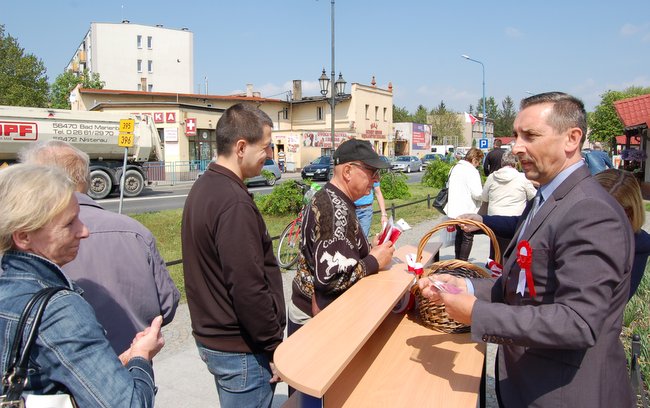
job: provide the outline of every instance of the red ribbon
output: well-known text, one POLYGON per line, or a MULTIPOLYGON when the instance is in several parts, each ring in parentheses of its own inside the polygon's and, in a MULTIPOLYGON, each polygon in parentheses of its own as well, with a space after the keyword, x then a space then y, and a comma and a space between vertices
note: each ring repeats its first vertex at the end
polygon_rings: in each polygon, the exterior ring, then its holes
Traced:
POLYGON ((517 263, 520 267, 525 272, 526 276, 526 283, 528 287, 531 298, 536 296, 532 272, 532 248, 527 240, 523 240, 519 242, 517 249, 517 263), (525 250, 525 256, 523 253, 525 250))

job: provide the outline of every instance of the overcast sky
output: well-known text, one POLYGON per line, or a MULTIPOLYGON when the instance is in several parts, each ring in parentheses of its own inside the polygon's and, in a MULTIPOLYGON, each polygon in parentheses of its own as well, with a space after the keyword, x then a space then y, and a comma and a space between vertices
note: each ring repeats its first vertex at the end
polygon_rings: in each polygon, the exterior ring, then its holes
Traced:
MULTIPOLYGON (((530 92, 563 91, 581 97, 590 111, 599 103, 601 94, 609 89, 620 90, 632 85, 650 87, 650 20, 647 0, 593 1, 434 1, 338 0, 335 5, 336 69, 350 83, 369 84, 374 74, 378 87, 386 88, 391 81, 394 88, 394 103, 413 111, 420 104, 432 109, 443 100, 449 108, 464 112, 482 96, 482 66, 460 57, 464 53, 485 63, 486 95, 495 97, 498 103, 509 94, 517 103, 530 92)), ((26 50, 44 61, 50 81, 62 72, 93 22, 116 22, 127 19, 134 23, 178 28, 187 27, 194 33, 195 91, 208 80, 210 94, 241 93, 249 82, 266 97, 284 97, 280 93, 291 90, 291 80, 302 79, 304 95, 318 95, 318 78, 324 66, 330 74, 330 20, 331 2, 327 0, 273 0, 157 1, 114 0, 92 1, 63 0, 57 1, 3 0, 0 23, 26 50)))

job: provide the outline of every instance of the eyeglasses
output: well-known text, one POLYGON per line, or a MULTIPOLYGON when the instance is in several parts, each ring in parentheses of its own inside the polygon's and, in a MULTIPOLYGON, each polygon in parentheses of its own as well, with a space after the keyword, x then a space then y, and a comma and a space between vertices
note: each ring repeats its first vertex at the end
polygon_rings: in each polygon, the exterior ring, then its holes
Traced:
POLYGON ((367 170, 371 172, 371 178, 374 179, 378 179, 380 174, 380 169, 373 168, 359 163, 354 162, 350 162, 349 164, 363 169, 367 170))

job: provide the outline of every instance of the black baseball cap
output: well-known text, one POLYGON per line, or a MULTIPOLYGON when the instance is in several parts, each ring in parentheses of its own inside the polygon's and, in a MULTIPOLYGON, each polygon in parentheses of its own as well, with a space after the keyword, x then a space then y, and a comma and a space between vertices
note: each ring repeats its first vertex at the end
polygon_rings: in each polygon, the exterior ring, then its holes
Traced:
POLYGON ((335 151, 333 155, 334 165, 342 164, 355 161, 360 161, 370 167, 378 169, 388 169, 391 165, 380 159, 379 155, 373 150, 370 143, 366 141, 357 139, 350 139, 339 146, 335 151))

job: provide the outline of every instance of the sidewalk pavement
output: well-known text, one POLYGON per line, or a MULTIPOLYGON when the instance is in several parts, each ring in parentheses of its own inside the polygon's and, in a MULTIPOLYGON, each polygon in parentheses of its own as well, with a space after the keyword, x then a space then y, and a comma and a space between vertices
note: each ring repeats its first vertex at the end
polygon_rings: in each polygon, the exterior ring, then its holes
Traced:
MULTIPOLYGON (((155 407, 162 408, 192 407, 197 408, 220 407, 213 377, 200 358, 191 333, 190 320, 187 303, 179 304, 174 321, 162 329, 167 344, 154 360, 155 379, 158 389, 155 407)), ((411 230, 403 232, 396 246, 410 245, 417 246, 421 238, 436 225, 443 220, 440 216, 414 226, 411 230)), ((489 253, 489 238, 484 235, 475 235, 470 261, 483 266, 489 253)), ((495 347, 488 346, 488 386, 487 407, 497 407, 496 400, 493 394, 494 384, 493 364, 495 347)), ((287 383, 280 383, 276 388, 273 407, 280 407, 287 399, 287 383)), ((295 274, 294 270, 283 273, 285 299, 290 299, 291 291, 291 281, 295 274)), ((441 259, 454 259, 454 251, 453 246, 442 248, 440 252, 441 259)), ((434 234, 432 241, 438 240, 438 234, 434 234)), ((297 174, 300 178, 299 173, 285 173, 289 175, 297 174)))

